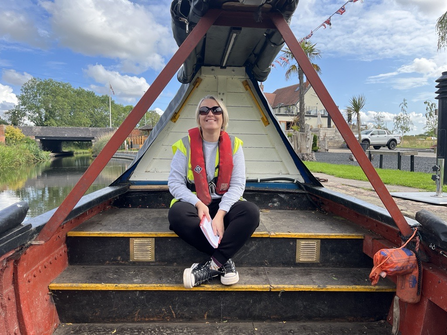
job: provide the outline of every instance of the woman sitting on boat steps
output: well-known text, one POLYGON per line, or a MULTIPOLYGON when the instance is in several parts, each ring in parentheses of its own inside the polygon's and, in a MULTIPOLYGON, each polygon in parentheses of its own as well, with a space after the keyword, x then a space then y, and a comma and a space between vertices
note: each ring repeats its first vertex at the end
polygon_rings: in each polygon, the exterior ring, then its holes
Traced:
POLYGON ((223 285, 232 285, 238 282, 239 276, 232 258, 251 236, 259 224, 259 208, 253 203, 241 200, 245 187, 245 163, 241 139, 228 135, 225 131, 229 120, 227 111, 223 103, 212 96, 205 96, 198 104, 195 114, 198 128, 189 129, 189 135, 173 144, 174 155, 168 180, 169 190, 174 198, 168 216, 170 227, 178 236, 191 245, 210 256, 210 259, 202 263, 195 263, 183 272, 183 283, 186 288, 197 286, 215 277, 219 277, 223 285), (217 248, 212 247, 199 225, 204 218, 211 221, 213 234, 219 237, 217 248))

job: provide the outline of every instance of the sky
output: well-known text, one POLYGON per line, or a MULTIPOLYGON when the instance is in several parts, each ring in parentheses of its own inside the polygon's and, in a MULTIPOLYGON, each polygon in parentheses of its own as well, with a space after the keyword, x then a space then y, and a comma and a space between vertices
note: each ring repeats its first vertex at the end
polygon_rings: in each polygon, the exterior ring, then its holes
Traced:
MULTIPOLYGON (((70 83, 75 88, 81 87, 99 94, 112 94, 109 85, 113 87, 113 100, 123 105, 136 104, 178 48, 172 36, 170 12, 171 0, 0 0, 0 117, 17 104, 22 85, 32 77, 70 83)), ((343 15, 333 14, 344 5, 347 0, 301 0, 289 26, 299 41, 313 32, 310 42, 315 44, 322 57, 313 61, 321 67, 321 79, 342 113, 349 104, 350 98, 363 94, 367 102, 361 114, 363 124, 371 122, 378 113, 383 116, 388 128, 393 128, 393 117, 401 111, 400 105, 406 100, 413 127, 409 134, 419 134, 425 131, 425 100, 436 102, 436 81, 447 68, 447 50, 437 50, 436 20, 447 11, 447 0, 366 0, 347 3, 343 15), (319 27, 331 16, 331 26, 319 27)), ((297 83, 297 78, 284 79, 285 68, 275 66, 264 84, 264 91, 268 92, 297 83)), ((162 113, 180 86, 175 76, 150 108, 162 113)))

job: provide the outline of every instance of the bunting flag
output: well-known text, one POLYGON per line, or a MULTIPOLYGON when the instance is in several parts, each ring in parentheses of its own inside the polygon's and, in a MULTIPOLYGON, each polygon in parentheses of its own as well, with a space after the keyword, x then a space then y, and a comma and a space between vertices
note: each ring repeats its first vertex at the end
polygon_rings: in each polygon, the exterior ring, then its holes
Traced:
POLYGON ((328 26, 331 28, 332 26, 332 17, 337 14, 339 15, 343 15, 346 11, 346 5, 351 2, 354 3, 360 0, 348 0, 336 11, 327 19, 321 24, 316 28, 309 33, 306 37, 302 38, 299 42, 300 43, 311 38, 316 31, 322 27, 325 28, 328 26))
MULTIPOLYGON (((282 62, 288 64, 289 60, 285 57, 281 57, 283 56, 279 57, 282 62)), ((282 63, 277 62, 280 64, 282 63)))
POLYGON ((334 13, 341 15, 345 13, 346 11, 345 7, 344 6, 342 7, 334 13))

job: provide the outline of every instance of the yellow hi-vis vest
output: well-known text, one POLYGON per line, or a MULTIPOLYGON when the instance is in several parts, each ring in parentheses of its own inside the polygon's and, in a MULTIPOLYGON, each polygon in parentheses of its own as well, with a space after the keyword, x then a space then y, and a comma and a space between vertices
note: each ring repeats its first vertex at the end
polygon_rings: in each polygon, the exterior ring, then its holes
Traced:
MULTIPOLYGON (((195 193, 194 174, 191 162, 191 140, 190 136, 186 136, 179 140, 172 145, 172 148, 174 155, 178 149, 186 156, 188 162, 186 171, 187 183, 187 187, 195 193)), ((233 155, 236 153, 239 148, 243 143, 243 141, 236 137, 230 135, 231 145, 231 151, 233 155)), ((219 167, 218 169, 219 161, 219 150, 217 150, 215 164, 214 180, 208 184, 208 187, 215 185, 214 181, 216 180, 219 174, 219 167)), ((172 199, 171 206, 178 200, 176 199, 172 199)), ((205 190, 209 193, 209 189, 205 190)), ((202 147, 200 144, 200 150, 202 147)), ((203 201, 205 199, 200 199, 203 201)), ((224 193, 224 191, 220 193, 224 193)))

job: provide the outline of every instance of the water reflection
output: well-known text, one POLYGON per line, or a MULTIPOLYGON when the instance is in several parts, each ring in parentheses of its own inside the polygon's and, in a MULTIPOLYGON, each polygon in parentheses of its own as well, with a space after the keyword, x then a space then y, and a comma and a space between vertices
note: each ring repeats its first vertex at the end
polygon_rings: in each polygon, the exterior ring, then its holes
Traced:
MULTIPOLYGON (((24 167, 0 171, 0 210, 9 206, 19 201, 24 201, 28 202, 30 208, 27 217, 34 217, 43 213, 60 205, 65 198, 89 166, 93 160, 90 155, 77 155, 77 156, 58 158, 50 162, 33 166, 24 166, 24 167)), ((97 178, 86 194, 87 194, 107 186, 126 170, 131 161, 112 159, 97 178)))

